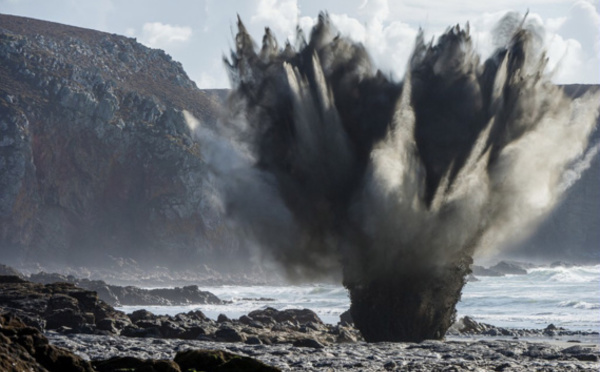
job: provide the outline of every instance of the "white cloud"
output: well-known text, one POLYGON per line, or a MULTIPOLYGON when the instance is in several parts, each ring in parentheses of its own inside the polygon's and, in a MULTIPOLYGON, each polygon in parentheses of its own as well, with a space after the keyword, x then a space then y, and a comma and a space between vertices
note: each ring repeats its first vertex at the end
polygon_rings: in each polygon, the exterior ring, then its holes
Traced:
POLYGON ((293 0, 260 0, 257 5, 256 12, 251 18, 251 23, 270 28, 275 34, 280 44, 286 40, 292 41, 295 39, 296 27, 299 21, 299 13, 297 1, 293 0))
POLYGON ((173 26, 168 24, 164 24, 159 22, 151 22, 143 24, 142 33, 139 37, 141 43, 154 48, 161 48, 165 49, 174 44, 180 44, 189 40, 192 34, 192 29, 188 27, 173 26))
POLYGON ((586 1, 580 0, 575 3, 571 8, 568 16, 557 31, 562 37, 576 40, 581 44, 584 49, 595 52, 597 56, 600 52, 600 16, 594 6, 586 1))
POLYGON ((551 68, 555 70, 554 81, 558 83, 600 83, 600 15, 594 5, 586 1, 579 0, 573 4, 566 16, 555 19, 550 19, 546 22, 547 26, 548 54, 551 68))

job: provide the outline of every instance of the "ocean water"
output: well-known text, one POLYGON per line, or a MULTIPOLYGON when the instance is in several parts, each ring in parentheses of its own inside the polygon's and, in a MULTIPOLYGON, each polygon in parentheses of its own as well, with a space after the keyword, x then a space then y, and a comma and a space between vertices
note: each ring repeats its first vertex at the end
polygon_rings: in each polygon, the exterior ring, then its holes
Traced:
MULTIPOLYGON (((593 331, 600 331, 600 265, 565 268, 536 268, 528 270, 528 275, 511 275, 500 277, 478 277, 479 281, 467 283, 463 290, 462 300, 457 305, 458 317, 469 315, 478 321, 502 327, 523 328, 545 328, 549 323, 572 330, 593 331)), ((281 310, 308 308, 316 312, 324 322, 334 324, 339 321, 339 315, 349 308, 349 298, 346 290, 341 285, 319 284, 318 285, 278 286, 219 286, 202 288, 231 303, 223 305, 163 306, 126 306, 117 308, 128 313, 138 309, 144 308, 156 314, 167 314, 171 315, 192 310, 202 310, 209 318, 216 319, 221 312, 231 318, 237 318, 253 310, 271 307, 281 310)))

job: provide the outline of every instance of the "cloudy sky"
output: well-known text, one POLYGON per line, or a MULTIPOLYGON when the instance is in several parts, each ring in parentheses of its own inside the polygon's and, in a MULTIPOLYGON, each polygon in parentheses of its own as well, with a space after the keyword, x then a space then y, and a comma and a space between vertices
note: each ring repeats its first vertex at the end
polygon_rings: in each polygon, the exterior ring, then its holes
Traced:
POLYGON ((308 33, 320 10, 327 10, 341 32, 366 45, 378 67, 393 76, 401 78, 419 27, 423 28, 429 37, 434 37, 444 31, 448 26, 469 21, 474 41, 482 56, 487 56, 495 47, 491 32, 496 22, 508 11, 529 12, 528 23, 543 33, 554 81, 558 83, 600 83, 600 17, 598 0, 498 0, 491 2, 474 0, 217 0, 0 0, 0 13, 24 16, 99 30, 129 36, 150 47, 163 49, 175 59, 181 62, 191 78, 202 88, 226 88, 229 84, 222 65, 222 57, 231 48, 235 28, 236 14, 240 16, 256 40, 260 41, 265 25, 273 30, 281 44, 287 39, 293 41, 296 25, 303 27, 308 33))

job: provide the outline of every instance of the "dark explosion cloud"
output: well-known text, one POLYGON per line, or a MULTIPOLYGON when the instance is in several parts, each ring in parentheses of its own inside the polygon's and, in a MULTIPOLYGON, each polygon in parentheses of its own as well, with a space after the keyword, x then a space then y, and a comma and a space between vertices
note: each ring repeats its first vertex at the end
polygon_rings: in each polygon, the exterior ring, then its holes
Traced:
POLYGON ((474 50, 468 28, 451 27, 435 43, 427 44, 420 33, 403 82, 395 82, 375 69, 365 48, 338 33, 326 14, 321 14, 307 42, 299 29, 295 48, 288 43, 281 49, 268 28, 258 49, 240 20, 232 56, 226 60, 232 86, 218 135, 200 127, 198 134, 225 207, 240 232, 284 266, 291 278, 313 278, 342 273, 344 285, 350 290, 352 318, 368 341, 414 341, 442 337, 454 318, 456 305, 475 252, 497 250, 506 240, 525 236, 556 204, 570 183, 569 169, 584 170, 596 148, 587 146, 598 112, 599 95, 586 95, 573 101, 545 75, 546 58, 539 37, 517 14, 510 13, 497 25, 497 40, 506 40, 483 64, 474 50))

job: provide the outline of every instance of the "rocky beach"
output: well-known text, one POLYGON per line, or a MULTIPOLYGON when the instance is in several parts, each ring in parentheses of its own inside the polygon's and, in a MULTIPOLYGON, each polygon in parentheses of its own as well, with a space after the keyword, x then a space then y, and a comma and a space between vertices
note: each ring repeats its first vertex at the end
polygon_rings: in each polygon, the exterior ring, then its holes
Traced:
MULTIPOLYGON (((425 341, 421 343, 365 343, 346 313, 336 325, 326 324, 311 310, 278 310, 271 308, 253 311, 234 320, 222 315, 216 320, 208 319, 200 310, 171 316, 155 315, 142 309, 129 314, 118 311, 98 298, 97 294, 68 283, 34 284, 15 275, 0 277, 0 310, 6 322, 24 329, 17 332, 4 325, 0 332, 8 337, 25 333, 48 344, 45 349, 59 347, 58 352, 68 354, 70 362, 79 365, 87 361, 98 371, 109 371, 134 365, 140 371, 186 371, 176 363, 169 362, 188 350, 202 350, 206 352, 225 352, 261 362, 262 370, 270 366, 283 370, 376 371, 380 370, 417 371, 454 371, 471 370, 494 371, 596 371, 600 366, 599 332, 572 331, 551 325, 543 329, 510 329, 477 322, 469 317, 462 318, 451 327, 444 341, 425 341), (162 361, 172 369, 159 369, 155 361, 162 361)), ((30 350, 19 353, 17 359, 28 360, 27 353, 36 359, 41 352, 30 350)), ((6 345, 22 343, 23 337, 19 336, 6 345)), ((50 372, 58 369, 45 366, 50 372)), ((4 358, 12 353, 4 351, 4 358)))

